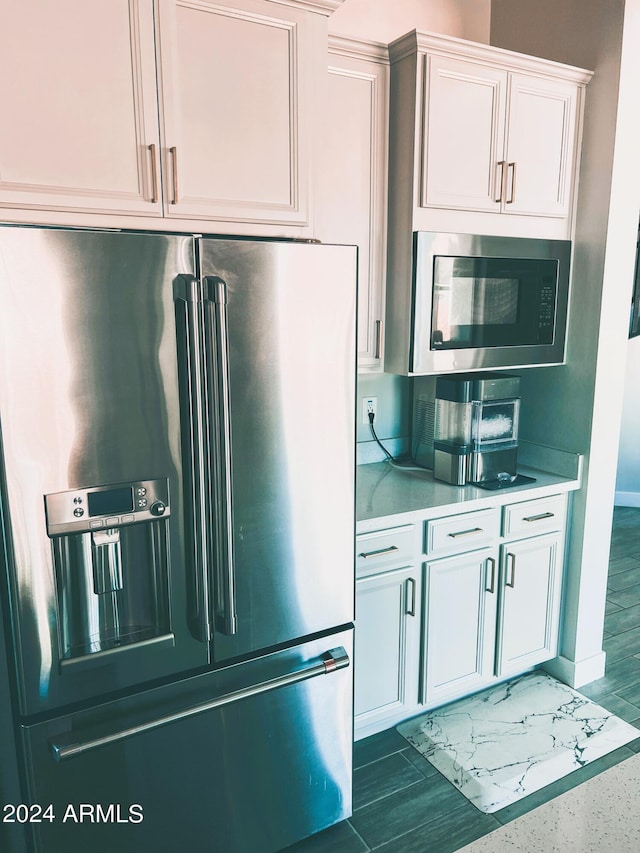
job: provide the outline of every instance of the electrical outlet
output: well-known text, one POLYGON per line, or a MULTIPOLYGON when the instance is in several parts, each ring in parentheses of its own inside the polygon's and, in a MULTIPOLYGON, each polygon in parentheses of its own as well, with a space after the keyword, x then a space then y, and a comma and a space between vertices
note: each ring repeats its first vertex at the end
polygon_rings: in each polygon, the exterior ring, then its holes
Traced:
POLYGON ((377 414, 377 397, 364 397, 362 400, 362 420, 363 424, 369 424, 369 413, 373 413, 375 418, 377 414))

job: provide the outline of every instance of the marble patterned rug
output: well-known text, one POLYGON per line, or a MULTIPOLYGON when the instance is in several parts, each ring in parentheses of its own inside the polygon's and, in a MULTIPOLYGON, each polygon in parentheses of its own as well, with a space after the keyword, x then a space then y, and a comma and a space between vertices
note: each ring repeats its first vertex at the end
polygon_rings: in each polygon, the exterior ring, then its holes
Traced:
POLYGON ((498 685, 482 692, 437 709, 397 726, 397 731, 480 810, 487 813, 497 811, 640 736, 640 731, 582 695, 543 672, 538 671, 498 685))

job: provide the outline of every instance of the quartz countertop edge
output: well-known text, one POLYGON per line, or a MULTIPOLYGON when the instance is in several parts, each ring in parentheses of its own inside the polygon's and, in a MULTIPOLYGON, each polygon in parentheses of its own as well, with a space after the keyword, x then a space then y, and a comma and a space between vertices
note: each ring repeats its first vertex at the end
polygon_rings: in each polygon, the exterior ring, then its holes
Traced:
MULTIPOLYGON (((582 457, 578 454, 568 454, 574 461, 566 460, 561 474, 524 464, 518 466, 518 473, 535 478, 533 482, 493 491, 470 485, 459 487, 435 480, 430 470, 401 470, 386 462, 358 465, 356 480, 356 530, 358 534, 409 523, 523 501, 542 498, 580 488, 582 469, 582 457)), ((535 451, 532 455, 538 460, 547 456, 535 451)), ((526 461, 530 453, 522 453, 526 461)))

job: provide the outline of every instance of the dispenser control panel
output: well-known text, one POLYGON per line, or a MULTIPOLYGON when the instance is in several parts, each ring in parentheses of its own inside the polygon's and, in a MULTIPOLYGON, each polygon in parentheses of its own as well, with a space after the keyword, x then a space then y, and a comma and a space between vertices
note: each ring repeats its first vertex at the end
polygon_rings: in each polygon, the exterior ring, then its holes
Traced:
POLYGON ((157 479, 77 489, 44 495, 48 536, 52 536, 95 531, 170 516, 169 491, 168 478, 157 479))

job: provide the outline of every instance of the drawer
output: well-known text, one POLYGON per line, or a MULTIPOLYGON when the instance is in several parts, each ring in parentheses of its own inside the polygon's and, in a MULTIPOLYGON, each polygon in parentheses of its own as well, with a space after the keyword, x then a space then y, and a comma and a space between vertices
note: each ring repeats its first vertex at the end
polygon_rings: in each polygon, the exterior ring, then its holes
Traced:
POLYGON ((440 551, 445 552, 462 552, 474 549, 498 538, 500 533, 500 516, 499 507, 426 521, 425 550, 427 554, 432 554, 440 551))
POLYGON ((503 536, 516 534, 532 535, 553 530, 561 530, 565 525, 566 502, 566 495, 555 495, 547 498, 506 505, 504 509, 503 524, 503 536))
POLYGON ((386 568, 392 565, 404 566, 413 561, 416 553, 415 530, 415 525, 405 525, 399 527, 391 528, 356 536, 356 574, 360 577, 380 568, 386 568))

